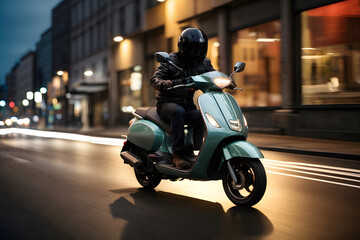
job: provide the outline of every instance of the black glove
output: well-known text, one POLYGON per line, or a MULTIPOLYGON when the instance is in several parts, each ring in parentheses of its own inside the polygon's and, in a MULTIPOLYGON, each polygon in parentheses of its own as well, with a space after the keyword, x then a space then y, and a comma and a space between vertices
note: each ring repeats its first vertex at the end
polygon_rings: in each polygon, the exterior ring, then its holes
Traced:
POLYGON ((172 80, 173 86, 179 85, 188 84, 193 82, 191 78, 192 77, 186 77, 182 79, 178 79, 172 80))
POLYGON ((162 90, 166 90, 172 87, 173 87, 173 81, 169 80, 167 80, 163 82, 162 86, 162 90))

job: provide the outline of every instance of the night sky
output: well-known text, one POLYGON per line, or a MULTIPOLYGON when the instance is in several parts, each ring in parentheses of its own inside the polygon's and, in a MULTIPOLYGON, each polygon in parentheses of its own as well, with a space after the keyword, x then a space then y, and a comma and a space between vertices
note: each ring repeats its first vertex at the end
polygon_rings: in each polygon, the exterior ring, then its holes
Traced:
POLYGON ((36 42, 40 40, 41 34, 51 26, 51 9, 55 7, 62 0, 0 0, 0 86, 5 82, 5 76, 27 51, 31 50, 35 50, 36 42))

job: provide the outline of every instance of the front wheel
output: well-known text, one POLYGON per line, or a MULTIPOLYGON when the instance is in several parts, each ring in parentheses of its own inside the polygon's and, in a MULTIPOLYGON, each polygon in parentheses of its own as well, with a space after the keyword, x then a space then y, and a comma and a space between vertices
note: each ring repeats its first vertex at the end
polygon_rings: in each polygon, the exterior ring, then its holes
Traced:
POLYGON ((232 202, 238 206, 250 206, 254 205, 260 201, 263 196, 265 192, 266 186, 266 174, 263 166, 259 159, 241 158, 230 159, 230 165, 234 172, 236 177, 237 185, 233 180, 233 179, 225 162, 223 176, 222 178, 224 190, 227 196, 232 202))
POLYGON ((144 172, 137 170, 139 169, 134 168, 136 178, 142 187, 149 189, 153 189, 158 186, 162 179, 160 174, 155 171, 149 172, 144 172))

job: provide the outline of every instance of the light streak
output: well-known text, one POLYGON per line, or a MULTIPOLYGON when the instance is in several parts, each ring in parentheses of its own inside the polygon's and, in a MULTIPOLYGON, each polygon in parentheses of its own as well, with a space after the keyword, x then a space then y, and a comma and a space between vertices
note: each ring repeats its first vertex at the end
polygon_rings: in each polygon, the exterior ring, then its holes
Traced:
POLYGON ((10 128, 8 129, 1 129, 0 131, 0 135, 5 135, 13 133, 22 134, 24 135, 40 137, 58 139, 69 140, 85 142, 96 144, 108 145, 113 146, 123 146, 123 144, 125 140, 123 139, 100 137, 88 136, 79 134, 69 133, 57 132, 49 131, 45 131, 29 129, 10 128))

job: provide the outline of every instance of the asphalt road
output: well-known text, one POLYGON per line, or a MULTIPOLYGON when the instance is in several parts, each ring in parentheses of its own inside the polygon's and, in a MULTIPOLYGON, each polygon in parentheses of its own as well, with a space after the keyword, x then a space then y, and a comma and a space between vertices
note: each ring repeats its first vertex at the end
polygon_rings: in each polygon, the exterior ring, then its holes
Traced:
POLYGON ((317 239, 360 239, 360 161, 354 161, 263 151, 265 157, 262 161, 266 167, 268 183, 264 198, 252 208, 237 208, 227 199, 220 181, 203 182, 186 180, 175 182, 163 180, 155 191, 144 191, 137 182, 131 167, 124 165, 119 153, 121 141, 109 142, 105 139, 93 139, 64 140, 62 135, 49 138, 17 135, 7 136, 0 136, 0 239, 158 239, 317 239))

